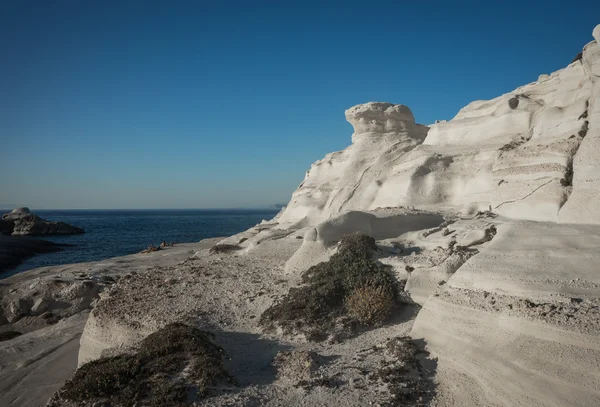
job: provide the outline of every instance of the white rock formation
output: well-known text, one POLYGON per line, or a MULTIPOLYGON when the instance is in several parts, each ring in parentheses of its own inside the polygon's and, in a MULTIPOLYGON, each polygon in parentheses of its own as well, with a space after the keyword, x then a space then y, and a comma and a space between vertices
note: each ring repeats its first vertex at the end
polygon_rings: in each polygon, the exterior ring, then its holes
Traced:
POLYGON ((598 365, 600 358, 600 317, 597 310, 600 293, 599 263, 600 227, 596 225, 561 225, 533 222, 517 222, 501 225, 496 236, 482 252, 468 260, 449 280, 442 290, 427 300, 415 321, 411 337, 425 339, 428 347, 438 358, 439 396, 448 402, 438 405, 507 406, 591 406, 600 404, 600 372, 598 365))
POLYGON ((560 212, 559 221, 564 222, 586 223, 591 222, 600 223, 600 24, 593 31, 595 40, 586 45, 583 51, 583 56, 581 61, 582 67, 590 79, 592 84, 591 94, 588 100, 587 117, 583 120, 587 120, 589 129, 577 152, 573 161, 573 190, 569 199, 560 212))
POLYGON ((558 71, 492 100, 473 102, 461 110, 453 120, 433 124, 427 133, 427 126, 416 124, 409 108, 403 105, 371 102, 346 110, 346 119, 355 127, 351 146, 341 151, 329 154, 312 165, 304 180, 279 218, 279 222, 289 225, 315 225, 341 212, 349 210, 366 210, 391 206, 414 206, 439 210, 443 208, 471 213, 491 207, 495 212, 512 218, 548 221, 600 223, 600 162, 600 45, 593 41, 584 47, 583 58, 558 71))
POLYGON ((412 113, 407 106, 372 102, 351 108, 346 111, 346 118, 354 127, 355 131, 352 137, 352 145, 343 151, 327 154, 325 158, 313 164, 304 181, 294 194, 290 203, 280 216, 279 223, 298 223, 302 225, 315 225, 332 216, 346 210, 360 210, 373 209, 379 206, 397 206, 398 196, 405 189, 415 163, 405 162, 396 167, 395 162, 424 141, 428 128, 415 123, 412 113))

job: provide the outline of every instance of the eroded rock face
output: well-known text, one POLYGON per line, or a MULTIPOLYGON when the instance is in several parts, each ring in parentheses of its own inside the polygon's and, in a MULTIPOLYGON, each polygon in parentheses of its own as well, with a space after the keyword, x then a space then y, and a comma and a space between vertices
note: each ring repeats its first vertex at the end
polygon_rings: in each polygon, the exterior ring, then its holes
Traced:
POLYGON ((591 42, 585 46, 581 65, 591 80, 592 86, 591 93, 586 106, 586 114, 581 118, 582 126, 579 133, 584 136, 573 160, 572 192, 559 215, 559 221, 566 223, 588 223, 590 219, 595 223, 600 223, 600 180, 600 42, 600 24, 592 31, 596 41, 591 42))
POLYGON ((3 234, 22 235, 39 235, 62 234, 77 234, 84 233, 84 229, 61 222, 47 221, 32 213, 25 207, 13 209, 10 213, 2 215, 2 224, 0 224, 0 228, 3 234))
MULTIPOLYGON (((448 209, 471 213, 491 208, 495 212, 512 218, 529 220, 600 223, 600 169, 600 45, 593 40, 584 48, 581 59, 550 75, 542 75, 537 81, 491 100, 473 102, 461 110, 453 120, 437 122, 429 128, 415 123, 413 114, 407 106, 372 102, 352 107, 346 111, 346 118, 354 127, 351 146, 314 163, 279 219, 280 223, 315 225, 341 212, 352 210, 371 210, 379 207, 416 206, 422 209, 448 209)), ((600 29, 596 28, 593 35, 598 36, 600 29)))
POLYGON ((598 376, 600 317, 598 313, 600 282, 597 265, 600 260, 597 248, 600 243, 600 225, 566 225, 520 221, 500 226, 493 240, 475 256, 470 258, 425 304, 415 320, 411 337, 427 341, 429 351, 438 358, 438 370, 446 372, 437 393, 446 400, 467 395, 472 401, 464 405, 507 405, 550 406, 599 405, 598 376))

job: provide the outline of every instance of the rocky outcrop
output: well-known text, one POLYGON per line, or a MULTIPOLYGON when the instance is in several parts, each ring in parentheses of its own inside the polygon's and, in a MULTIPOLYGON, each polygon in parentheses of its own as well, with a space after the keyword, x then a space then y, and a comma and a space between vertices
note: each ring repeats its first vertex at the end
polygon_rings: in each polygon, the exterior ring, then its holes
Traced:
POLYGON ((80 280, 45 279, 38 278, 23 284, 14 286, 7 290, 0 290, 0 315, 4 315, 4 319, 0 318, 0 326, 7 324, 14 324, 25 318, 24 325, 30 327, 36 322, 44 324, 49 323, 48 316, 43 314, 51 311, 55 323, 57 319, 65 318, 91 308, 92 302, 98 298, 99 293, 103 288, 112 283, 100 281, 80 280), (37 320, 32 317, 39 317, 45 321, 37 320))
POLYGON ((48 221, 30 212, 29 208, 24 207, 14 209, 9 213, 2 215, 2 221, 0 228, 3 234, 21 235, 55 235, 78 234, 84 233, 83 228, 75 227, 63 222, 48 221))
POLYGON ((461 110, 453 120, 436 122, 429 128, 416 123, 408 106, 369 102, 346 110, 346 118, 354 127, 351 146, 341 151, 329 154, 312 165, 304 180, 279 218, 279 222, 289 225, 315 225, 341 212, 349 210, 371 210, 379 207, 414 206, 424 209, 459 211, 463 213, 474 213, 491 208, 497 213, 516 219, 548 221, 600 223, 600 206, 595 204, 600 197, 600 75, 600 45, 594 40, 584 47, 581 59, 550 75, 541 75, 538 80, 492 100, 473 102, 461 110))

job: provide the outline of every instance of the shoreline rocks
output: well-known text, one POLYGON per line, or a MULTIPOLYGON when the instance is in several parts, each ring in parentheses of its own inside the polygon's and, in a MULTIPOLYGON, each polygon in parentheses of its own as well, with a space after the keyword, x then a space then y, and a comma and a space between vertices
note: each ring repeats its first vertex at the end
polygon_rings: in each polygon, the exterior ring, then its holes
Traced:
POLYGON ((15 208, 9 213, 2 215, 2 219, 0 222, 0 233, 7 235, 19 236, 32 235, 56 235, 79 234, 84 233, 83 229, 63 222, 51 221, 45 220, 34 214, 27 207, 15 208))

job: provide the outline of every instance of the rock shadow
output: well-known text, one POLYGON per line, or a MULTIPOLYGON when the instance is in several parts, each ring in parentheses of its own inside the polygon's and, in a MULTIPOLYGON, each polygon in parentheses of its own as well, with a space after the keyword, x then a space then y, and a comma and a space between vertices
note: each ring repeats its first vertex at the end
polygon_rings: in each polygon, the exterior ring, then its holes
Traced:
POLYGON ((241 332, 236 332, 216 331, 214 341, 225 350, 228 359, 224 363, 226 368, 229 372, 237 381, 240 388, 252 385, 268 385, 275 381, 276 377, 276 370, 271 364, 278 352, 292 350, 291 346, 283 345, 277 341, 268 339, 256 334, 241 332))
POLYGON ((389 318, 384 325, 384 326, 401 324, 411 320, 415 319, 422 307, 416 303, 407 303, 401 302, 397 307, 389 318))
POLYGON ((417 357, 417 369, 419 373, 419 384, 423 392, 421 395, 420 405, 430 405, 436 394, 437 388, 435 377, 436 376, 438 363, 437 358, 432 357, 426 348, 427 342, 423 339, 413 339, 413 342, 419 350, 417 357))

